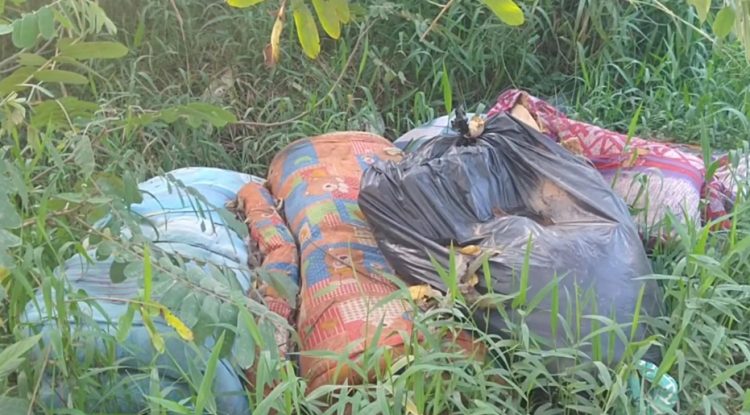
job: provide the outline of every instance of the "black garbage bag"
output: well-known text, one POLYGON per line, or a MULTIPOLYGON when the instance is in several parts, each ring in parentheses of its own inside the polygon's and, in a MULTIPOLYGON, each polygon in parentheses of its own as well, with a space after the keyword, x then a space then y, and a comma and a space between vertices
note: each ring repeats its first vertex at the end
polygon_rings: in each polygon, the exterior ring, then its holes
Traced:
MULTIPOLYGON (((489 292, 508 295, 524 291, 516 299, 500 306, 475 309, 474 319, 480 329, 506 338, 511 334, 509 322, 519 323, 522 313, 530 335, 544 346, 552 348, 573 347, 587 359, 616 364, 622 357, 629 341, 643 341, 647 332, 643 324, 644 315, 657 316, 662 310, 662 296, 656 281, 644 277, 652 272, 645 250, 627 207, 593 167, 548 138, 507 114, 501 114, 485 120, 483 132, 473 139, 469 136, 466 119, 456 118, 454 130, 433 139, 398 162, 379 162, 365 172, 361 184, 359 203, 385 256, 397 274, 408 284, 427 284, 443 292, 449 291, 432 260, 447 268, 452 249, 458 276, 467 284, 479 260, 488 261, 491 277, 487 282, 482 266, 478 268, 475 292, 481 295, 489 292), (638 308, 640 323, 631 339, 634 316, 638 308), (622 330, 618 333, 608 321, 616 322, 622 330), (602 335, 586 338, 600 330, 604 331, 602 335)), ((559 368, 582 362, 552 360, 551 366, 559 368)), ((645 358, 656 359, 652 349, 645 358)))

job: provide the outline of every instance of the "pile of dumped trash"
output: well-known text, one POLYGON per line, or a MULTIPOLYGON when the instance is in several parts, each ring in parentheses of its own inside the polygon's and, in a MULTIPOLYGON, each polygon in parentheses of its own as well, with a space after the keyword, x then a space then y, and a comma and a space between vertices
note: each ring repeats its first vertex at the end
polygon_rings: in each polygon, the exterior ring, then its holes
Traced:
MULTIPOLYGON (((659 285, 646 277, 652 272, 643 240, 672 237, 662 225, 669 220, 724 225, 747 164, 738 165, 724 155, 711 161, 721 165, 708 181, 703 157, 684 147, 627 136, 571 119, 545 102, 518 90, 505 91, 487 114, 464 114, 442 117, 405 134, 393 143, 372 133, 336 132, 294 142, 275 156, 265 179, 214 168, 183 168, 140 184, 145 201, 130 208, 143 218, 143 232, 160 250, 183 257, 185 264, 200 273, 213 266, 229 267, 235 285, 246 297, 254 296, 288 326, 296 327, 299 339, 292 341, 284 323, 274 326, 278 355, 295 361, 310 390, 322 385, 364 382, 361 372, 351 366, 371 347, 385 347, 393 358, 408 353, 415 310, 408 298, 393 295, 399 288, 390 277, 441 295, 456 289, 468 300, 496 293, 539 302, 523 312, 531 334, 548 347, 578 347, 582 355, 616 365, 629 345, 622 338, 606 334, 597 356, 590 343, 577 344, 560 329, 570 317, 565 310, 610 318, 628 333, 632 322, 664 313, 659 285), (245 241, 217 212, 229 204, 247 225, 250 239, 245 241), (444 281, 437 268, 455 265, 458 281, 444 281), (259 276, 259 270, 289 284, 280 287, 259 276), (348 361, 305 352, 322 350, 348 361)), ((158 363, 162 382, 176 401, 190 395, 189 384, 181 367, 192 365, 202 374, 214 340, 192 345, 170 334, 174 330, 160 317, 155 317, 156 329, 166 337, 165 354, 156 353, 149 339, 149 325, 136 318, 127 337, 116 345, 115 353, 122 365, 120 384, 131 384, 116 411, 121 412, 147 407, 148 376, 136 375, 138 367, 158 363)), ((115 283, 110 276, 113 258, 99 259, 91 252, 71 258, 57 269, 70 297, 82 290, 97 300, 83 308, 91 319, 69 319, 68 323, 85 332, 92 324, 114 337, 128 300, 137 296, 142 282, 134 278, 115 283)), ((248 413, 242 377, 253 383, 257 362, 238 369, 229 358, 220 362, 212 383, 220 414, 248 413)), ((524 304, 517 301, 476 306, 473 317, 479 331, 507 337, 524 304)), ((54 338, 59 322, 41 290, 24 314, 29 334, 42 331, 47 341, 54 338)), ((488 350, 467 331, 445 339, 444 346, 484 360, 488 350)), ((676 401, 677 385, 667 376, 651 392, 655 407, 670 408, 676 401)), ((61 393, 50 377, 43 386, 45 399, 53 405, 63 405, 61 393)), ((643 358, 641 375, 653 376, 660 357, 655 349, 643 358)), ((107 347, 95 334, 82 349, 107 347)), ((583 339, 597 328, 585 320, 579 329, 583 339)), ((562 359, 549 361, 550 370, 560 370, 570 363, 562 359)), ((644 327, 635 328, 635 343, 649 336, 644 327)))

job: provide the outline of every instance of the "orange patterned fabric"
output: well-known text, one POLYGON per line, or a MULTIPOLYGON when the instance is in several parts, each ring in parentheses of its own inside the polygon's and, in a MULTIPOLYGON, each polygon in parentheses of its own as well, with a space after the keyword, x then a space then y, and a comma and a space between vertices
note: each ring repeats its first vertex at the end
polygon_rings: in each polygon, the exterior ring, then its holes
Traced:
MULTIPOLYGON (((378 368, 367 375, 372 379, 376 373, 384 373, 388 362, 405 352, 412 333, 411 306, 406 300, 389 298, 398 288, 384 277, 393 273, 381 253, 357 202, 362 171, 378 159, 396 159, 400 154, 386 139, 372 134, 357 132, 328 133, 295 142, 278 154, 270 164, 267 186, 249 185, 240 191, 239 198, 254 240, 264 256, 263 268, 283 271, 301 287, 297 324, 301 342, 300 371, 312 390, 321 385, 344 382, 359 383, 365 380, 348 362, 356 363, 370 347, 388 348, 391 358, 382 357, 378 368), (274 206, 282 206, 278 213, 274 206), (284 226, 282 216, 289 227, 284 226)), ((283 301, 270 290, 266 296, 273 310, 284 316, 291 315, 291 308, 278 305, 283 301)), ((470 349, 473 342, 465 332, 455 341, 464 349, 470 349)))

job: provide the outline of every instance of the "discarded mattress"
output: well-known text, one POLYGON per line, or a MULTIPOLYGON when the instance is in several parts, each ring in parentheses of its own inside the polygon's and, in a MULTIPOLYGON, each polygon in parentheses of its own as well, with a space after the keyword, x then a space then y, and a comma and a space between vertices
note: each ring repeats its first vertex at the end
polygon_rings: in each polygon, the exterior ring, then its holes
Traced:
MULTIPOLYGON (((427 284, 445 293, 453 283, 441 280, 433 261, 449 269, 451 247, 455 248, 455 265, 460 281, 454 282, 468 295, 521 293, 520 308, 506 304, 481 307, 474 313, 479 329, 506 337, 517 329, 508 327, 508 321, 518 324, 523 313, 531 337, 539 340, 544 348, 574 347, 590 358, 606 362, 617 362, 623 355, 627 344, 607 333, 595 339, 582 340, 598 329, 594 319, 580 317, 580 334, 571 336, 572 322, 579 320, 575 317, 596 315, 611 318, 629 332, 641 289, 645 288, 640 313, 657 317, 661 312, 661 295, 656 282, 637 279, 652 272, 638 233, 626 206, 595 169, 534 129, 505 113, 487 118, 483 133, 475 138, 467 138, 463 132, 447 131, 427 141, 400 161, 379 161, 363 173, 359 200, 360 206, 372 228, 379 247, 396 273, 409 284, 427 284), (489 279, 482 272, 482 258, 488 259, 489 279), (528 278, 521 277, 528 251, 528 278)), ((564 367, 572 362, 551 357, 551 367, 564 367)), ((646 336, 642 325, 636 331, 636 341, 646 336)))
MULTIPOLYGON (((705 182, 706 168, 700 150, 690 146, 656 141, 650 141, 637 137, 631 137, 589 124, 571 119, 548 103, 523 91, 511 89, 504 92, 499 96, 495 105, 487 112, 486 117, 502 113, 507 113, 589 160, 597 169, 618 195, 626 201, 642 235, 655 236, 664 236, 662 226, 670 213, 680 222, 705 223, 720 219, 731 211, 740 178, 747 177, 748 156, 743 157, 732 164, 728 155, 715 155, 712 160, 721 164, 710 181, 705 182), (704 207, 701 199, 707 200, 704 207)), ((408 151, 415 149, 449 129, 449 116, 442 116, 410 131, 397 139, 395 145, 408 151)))
MULTIPOLYGON (((296 141, 277 154, 270 165, 266 185, 251 183, 240 190, 238 202, 263 257, 261 268, 291 282, 300 289, 298 305, 291 304, 272 286, 267 288, 266 297, 270 308, 296 324, 300 338, 299 363, 301 376, 309 382, 308 390, 313 391, 317 386, 346 382, 353 384, 373 379, 375 372, 368 374, 371 379, 363 379, 352 366, 358 364, 368 348, 387 347, 393 359, 406 351, 413 325, 410 313, 413 308, 405 298, 391 298, 397 287, 384 276, 393 274, 381 252, 357 203, 362 172, 378 160, 395 160, 399 157, 392 144, 382 137, 362 132, 336 132, 296 141), (340 364, 342 358, 352 363, 340 364)), ((282 345, 286 342, 283 333, 279 338, 283 352, 291 351, 282 345)), ((462 337, 466 344, 472 343, 469 337, 462 337)), ((380 366, 386 365, 387 359, 381 358, 380 366)))
MULTIPOLYGON (((91 319, 76 322, 71 316, 69 322, 80 346, 80 359, 95 351, 106 354, 111 346, 121 368, 116 374, 104 369, 100 381, 107 383, 111 392, 105 396, 90 396, 90 406, 98 411, 135 413, 150 407, 145 396, 150 394, 150 374, 140 369, 155 364, 159 370, 160 390, 172 390, 166 398, 176 401, 196 395, 211 349, 212 339, 201 345, 183 341, 161 317, 154 317, 154 324, 166 343, 164 354, 157 355, 140 314, 136 312, 128 338, 121 344, 114 340, 119 318, 127 311, 127 304, 120 300, 134 299, 143 283, 131 277, 115 284, 109 276, 113 257, 96 261, 96 253, 94 249, 86 253, 95 261, 90 262, 80 255, 71 256, 56 272, 67 288, 66 297, 81 289, 94 301, 78 302, 79 308, 91 319), (103 340, 105 334, 112 337, 108 343, 103 340)), ((185 261, 185 267, 206 271, 210 267, 222 267, 235 277, 231 284, 247 294, 251 281, 246 242, 227 225, 219 211, 228 202, 235 200, 237 190, 247 183, 262 181, 257 178, 236 172, 212 168, 185 168, 173 171, 140 184, 143 202, 131 206, 132 211, 143 217, 142 231, 161 251, 178 256, 185 261)), ((226 414, 249 414, 249 405, 239 371, 227 360, 221 360, 217 367, 213 387, 218 412, 226 414)), ((60 331, 51 315, 56 311, 47 309, 41 289, 25 310, 24 320, 29 326, 29 334, 40 330, 47 345, 60 331)), ((65 393, 49 374, 43 381, 43 398, 52 406, 64 406, 65 393)), ((165 292, 158 292, 155 285, 153 298, 158 301, 165 292)), ((176 315, 185 320, 178 310, 173 310, 176 315)))

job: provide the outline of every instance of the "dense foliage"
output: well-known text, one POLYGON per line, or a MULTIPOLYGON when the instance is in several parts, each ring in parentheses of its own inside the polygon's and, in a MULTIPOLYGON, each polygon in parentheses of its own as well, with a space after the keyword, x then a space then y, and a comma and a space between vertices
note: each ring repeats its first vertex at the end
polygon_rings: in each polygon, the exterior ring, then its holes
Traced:
MULTIPOLYGON (((145 240, 121 241, 119 229, 135 228, 125 206, 139 198, 135 183, 176 167, 200 165, 227 168, 263 175, 270 156, 294 139, 326 131, 352 129, 373 131, 391 138, 462 103, 472 110, 486 108, 503 88, 514 86, 548 98, 572 115, 619 131, 633 130, 640 135, 701 144, 708 150, 743 149, 750 129, 750 75, 741 43, 711 40, 695 29, 710 31, 714 17, 705 20, 682 0, 622 2, 575 0, 518 2, 525 15, 523 26, 509 26, 476 2, 456 2, 432 25, 442 8, 429 2, 371 2, 353 12, 337 41, 321 36, 319 57, 311 62, 288 29, 279 35, 286 46, 278 50, 282 64, 269 68, 264 54, 279 6, 268 1, 243 10, 230 7, 222 1, 0 0, 0 143, 0 413, 44 412, 45 408, 35 397, 41 371, 53 367, 62 381, 75 386, 66 398, 71 408, 92 412, 91 399, 116 399, 116 393, 106 394, 94 374, 118 368, 103 355, 81 363, 74 359, 76 333, 65 330, 50 348, 62 359, 43 361, 24 358, 37 339, 22 340, 18 316, 37 288, 51 292, 60 285, 52 270, 74 253, 91 246, 120 255, 121 265, 116 278, 142 278, 143 295, 136 303, 139 313, 154 315, 179 304, 156 304, 149 298, 150 286, 176 277, 199 283, 204 276, 181 273, 179 264, 147 260, 153 252, 145 240), (108 212, 116 218, 106 229, 95 226, 108 212)), ((279 382, 273 393, 248 392, 257 413, 337 413, 348 405, 362 413, 613 413, 639 413, 624 391, 638 353, 616 368, 551 375, 542 364, 543 355, 520 325, 517 339, 485 339, 505 359, 487 367, 457 357, 414 350, 412 362, 400 361, 375 385, 323 388, 304 396, 306 385, 283 362, 270 361, 279 382)), ((713 232, 697 223, 680 229, 681 242, 657 247, 652 257, 657 279, 666 288, 669 319, 648 321, 658 334, 652 340, 665 352, 663 367, 681 384, 679 414, 705 413, 732 414, 750 410, 750 323, 747 303, 750 296, 750 205, 742 191, 728 232, 713 232)), ((263 337, 248 317, 265 313, 259 304, 227 294, 220 284, 185 319, 199 339, 218 332, 251 348, 263 348, 263 337), (239 318, 236 310, 250 310, 239 318)), ((164 391, 152 388, 153 413, 211 408, 211 395, 197 381, 194 400, 171 404, 159 399, 164 391)), ((444 318, 461 308, 448 302, 420 324, 456 328, 444 318)), ((50 298, 59 319, 79 313, 78 302, 50 298)), ((711 16, 722 10, 716 3, 711 16)))

